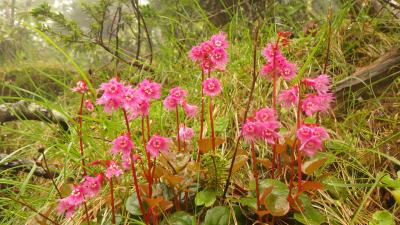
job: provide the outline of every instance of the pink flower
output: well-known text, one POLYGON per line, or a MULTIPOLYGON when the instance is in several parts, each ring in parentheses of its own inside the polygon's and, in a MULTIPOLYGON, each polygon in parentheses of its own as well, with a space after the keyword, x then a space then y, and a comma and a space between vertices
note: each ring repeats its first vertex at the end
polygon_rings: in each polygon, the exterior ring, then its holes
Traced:
POLYGON ((304 152, 306 155, 311 156, 315 155, 316 152, 321 149, 322 143, 322 141, 328 139, 329 137, 328 133, 326 132, 325 128, 319 126, 314 124, 310 125, 304 124, 298 129, 297 133, 297 137, 300 141, 301 143, 300 150, 304 152))
POLYGON ((311 94, 307 95, 302 104, 302 108, 305 113, 307 116, 311 116, 315 113, 320 111, 321 112, 326 112, 329 110, 331 102, 332 102, 334 98, 332 93, 328 93, 324 94, 318 95, 311 94))
POLYGON ((77 82, 75 87, 73 88, 72 89, 73 92, 77 92, 83 94, 87 92, 88 90, 87 83, 86 85, 85 81, 81 80, 77 82))
POLYGON ((125 155, 129 155, 134 147, 134 145, 129 136, 125 134, 119 136, 115 139, 112 142, 111 154, 116 154, 120 152, 125 155))
POLYGON ((317 126, 316 125, 313 129, 313 135, 316 136, 322 140, 325 140, 329 138, 329 136, 325 128, 317 126))
POLYGON ((179 101, 175 98, 169 95, 170 96, 168 96, 164 99, 163 104, 166 109, 172 111, 170 110, 175 110, 178 105, 179 101))
POLYGON ((297 70, 296 64, 288 62, 285 60, 286 61, 282 61, 280 66, 279 68, 279 72, 282 77, 286 80, 290 80, 294 78, 296 74, 297 70))
POLYGON ((277 120, 277 115, 275 110, 267 107, 266 107, 259 110, 255 113, 256 120, 260 122, 274 121, 277 120))
POLYGON ((259 123, 250 121, 248 121, 242 126, 241 133, 245 141, 248 143, 254 142, 260 136, 259 123))
POLYGON ((160 151, 168 151, 170 139, 166 138, 163 137, 158 135, 154 135, 148 142, 146 146, 146 149, 153 157, 157 157, 158 156, 160 151))
POLYGON ((109 82, 101 84, 99 90, 105 91, 104 92, 104 94, 109 98, 114 98, 118 97, 118 98, 123 94, 124 90, 124 85, 117 80, 117 78, 112 78, 109 82))
POLYGON ((321 141, 318 137, 314 136, 303 142, 302 143, 300 147, 300 150, 306 154, 306 155, 311 157, 315 155, 317 151, 321 149, 322 142, 321 141))
POLYGON ((183 108, 185 113, 187 117, 195 117, 198 111, 198 107, 194 105, 191 105, 186 102, 186 100, 182 100, 181 103, 182 108, 183 108))
POLYGON ((132 110, 135 116, 136 117, 140 115, 141 116, 147 116, 149 114, 150 104, 149 99, 144 98, 146 97, 138 96, 137 100, 136 98, 136 103, 132 110))
POLYGON ((259 123, 259 130, 261 138, 265 140, 267 143, 271 144, 275 144, 277 139, 279 138, 279 134, 277 130, 280 126, 280 123, 276 121, 269 121, 265 122, 259 123))
POLYGON ((324 94, 328 92, 330 88, 331 82, 329 75, 323 74, 313 79, 309 78, 308 79, 304 79, 303 82, 307 85, 314 88, 317 92, 319 94, 324 94))
POLYGON ((206 41, 200 44, 201 51, 203 55, 207 55, 211 53, 214 48, 212 42, 208 41, 206 41))
POLYGON ((266 47, 262 50, 262 54, 269 62, 273 61, 275 54, 275 61, 278 58, 283 57, 283 56, 278 47, 280 46, 276 46, 276 43, 271 43, 273 42, 269 43, 268 43, 266 47))
POLYGON ((298 139, 302 142, 304 142, 309 139, 314 135, 314 129, 310 126, 304 124, 300 126, 300 127, 297 131, 297 135, 298 139))
POLYGON ((96 100, 97 104, 104 105, 104 108, 106 113, 110 113, 112 110, 116 110, 120 107, 123 102, 124 96, 124 86, 122 83, 118 82, 116 78, 112 78, 108 83, 102 83, 100 86, 100 90, 104 91, 102 96, 98 99, 96 100))
POLYGON ((212 97, 213 97, 219 94, 221 91, 222 90, 220 81, 217 79, 212 77, 203 81, 203 89, 204 93, 212 97))
POLYGON ((85 196, 90 197, 90 198, 93 197, 100 191, 101 185, 103 178, 103 174, 100 174, 95 177, 86 176, 84 179, 84 183, 83 181, 82 186, 83 187, 85 192, 85 196))
POLYGON ((292 63, 289 62, 283 55, 280 51, 276 43, 269 43, 266 48, 263 49, 262 54, 267 60, 267 63, 262 67, 261 71, 261 75, 267 77, 265 76, 269 74, 272 78, 272 74, 275 70, 276 71, 275 75, 278 76, 282 76, 284 80, 289 80, 295 77, 297 69, 296 64, 292 63))
POLYGON ((186 142, 190 142, 194 135, 194 132, 192 128, 186 127, 182 124, 180 126, 179 133, 179 137, 182 141, 186 142))
POLYGON ((202 51, 200 46, 194 46, 189 53, 189 57, 194 61, 201 61, 203 59, 204 55, 202 51))
POLYGON ((213 62, 213 63, 222 67, 224 67, 228 60, 228 56, 225 50, 226 49, 219 48, 215 48, 217 49, 213 49, 213 51, 211 53, 211 59, 213 62))
POLYGON ((299 89, 297 85, 291 88, 286 90, 282 90, 278 98, 278 100, 284 108, 288 108, 292 106, 293 105, 297 105, 298 103, 298 95, 299 89))
POLYGON ((122 102, 123 100, 122 105, 125 110, 129 110, 136 106, 137 100, 138 92, 129 85, 124 87, 123 97, 122 102))
POLYGON ((149 99, 159 99, 161 95, 161 84, 154 82, 148 81, 150 80, 145 79, 145 80, 138 84, 140 93, 145 97, 149 99))
POLYGON ((104 111, 107 113, 111 113, 113 109, 114 110, 119 110, 117 109, 121 106, 122 102, 120 98, 108 98, 104 95, 97 99, 96 102, 97 104, 105 106, 104 107, 104 111))
POLYGON ((228 42, 226 40, 226 34, 222 32, 219 33, 214 35, 210 38, 210 41, 214 48, 222 48, 224 49, 228 47, 228 42))
MULTIPOLYGON (((268 62, 266 65, 265 63, 261 69, 260 74, 260 75, 264 77, 267 77, 267 75, 271 74, 274 69, 274 65, 273 62, 268 62)), ((268 78, 270 78, 269 76, 268 78)))
POLYGON ((94 110, 94 106, 91 100, 85 100, 84 102, 84 106, 88 111, 92 112, 94 110))
POLYGON ((186 97, 187 93, 188 92, 180 87, 174 87, 176 88, 172 88, 169 92, 169 96, 173 97, 174 98, 179 102, 181 100, 185 97, 186 97))
POLYGON ((70 218, 74 213, 77 207, 76 205, 71 204, 69 199, 68 197, 66 198, 61 199, 58 201, 58 205, 56 209, 57 213, 61 214, 66 213, 66 218, 70 218))
POLYGON ((71 193, 67 198, 69 202, 69 204, 74 205, 76 206, 81 204, 82 203, 83 203, 85 195, 85 190, 83 186, 81 185, 75 185, 72 192, 71 193))
POLYGON ((107 161, 107 168, 105 174, 105 176, 109 179, 111 179, 113 177, 119 177, 123 172, 116 162, 112 161, 107 161))
POLYGON ((214 62, 211 60, 207 58, 208 59, 204 59, 201 63, 201 67, 204 73, 208 73, 214 70, 216 66, 214 62))
POLYGON ((334 93, 327 92, 329 93, 322 93, 318 95, 320 103, 319 107, 321 112, 326 112, 330 109, 331 105, 335 98, 333 94, 334 93))

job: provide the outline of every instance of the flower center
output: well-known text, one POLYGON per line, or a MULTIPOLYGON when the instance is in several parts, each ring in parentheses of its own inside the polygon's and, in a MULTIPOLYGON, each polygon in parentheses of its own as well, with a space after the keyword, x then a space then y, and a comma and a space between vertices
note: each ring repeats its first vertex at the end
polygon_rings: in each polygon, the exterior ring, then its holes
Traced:
POLYGON ((159 148, 161 144, 158 140, 155 140, 153 145, 155 148, 159 148))
POLYGON ((220 40, 216 40, 214 43, 217 47, 221 47, 222 46, 222 42, 220 40))
POLYGON ((209 91, 210 90, 214 90, 215 88, 215 84, 213 83, 209 83, 208 86, 209 91))
POLYGON ((316 145, 312 142, 308 142, 306 145, 307 148, 314 148, 315 146, 316 145))
POLYGON ((150 87, 146 86, 144 89, 144 92, 148 94, 149 95, 150 95, 154 92, 153 91, 150 87))
POLYGON ((115 93, 117 91, 117 87, 114 85, 112 85, 109 90, 110 90, 111 93, 115 93))

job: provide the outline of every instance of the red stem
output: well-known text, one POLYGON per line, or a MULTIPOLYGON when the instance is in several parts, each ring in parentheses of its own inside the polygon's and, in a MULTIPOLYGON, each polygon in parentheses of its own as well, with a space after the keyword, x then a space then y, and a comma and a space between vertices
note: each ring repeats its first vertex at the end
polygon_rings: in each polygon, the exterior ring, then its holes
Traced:
MULTIPOLYGON (((204 122, 204 107, 205 103, 204 100, 204 92, 202 82, 203 84, 204 78, 204 72, 202 69, 202 75, 201 73, 202 78, 201 89, 201 110, 200 123, 200 127, 199 140, 201 141, 203 136, 204 122)), ((197 155, 196 162, 199 162, 200 160, 200 146, 198 149, 197 155)))
POLYGON ((125 109, 121 109, 123 110, 125 122, 128 133, 129 138, 131 138, 131 133, 130 129, 129 122, 127 115, 127 113, 125 109))
MULTIPOLYGON (((276 112, 277 110, 276 103, 277 89, 277 85, 276 66, 276 53, 278 49, 278 46, 280 38, 279 35, 275 46, 274 49, 273 66, 274 66, 273 71, 273 95, 272 102, 273 108, 276 112)), ((273 154, 272 159, 272 166, 271 177, 274 178, 275 176, 275 172, 276 154, 276 145, 275 143, 272 147, 273 154)))
POLYGON ((212 156, 212 160, 215 172, 215 180, 216 186, 218 181, 217 165, 216 167, 215 156, 215 133, 214 126, 213 109, 213 104, 211 96, 210 99, 209 104, 210 118, 211 134, 212 146, 213 152, 212 156))
MULTIPOLYGON (((133 154, 131 154, 131 166, 132 174, 134 181, 135 191, 136 191, 139 204, 143 217, 145 218, 146 224, 149 224, 147 220, 148 220, 147 217, 148 217, 145 212, 140 195, 140 191, 139 189, 137 176, 133 158, 133 154)), ((125 109, 123 109, 124 116, 126 127, 128 132, 129 138, 131 138, 131 134, 128 117, 127 118, 127 113, 125 109)), ((146 149, 146 144, 144 136, 144 119, 142 116, 142 133, 144 149, 145 151, 147 156, 150 157, 147 152, 146 149)), ((112 182, 109 184, 112 185, 112 182)))
MULTIPOLYGON (((142 202, 142 200, 140 194, 140 190, 138 185, 138 181, 136 173, 135 165, 133 159, 133 155, 131 155, 131 163, 132 175, 134 180, 134 184, 137 197, 139 204, 139 206, 143 216, 144 216, 146 221, 147 221, 147 216, 144 209, 142 202)), ((146 224, 148 224, 147 222, 146 224)))
POLYGON ((146 118, 147 132, 147 137, 149 141, 150 139, 150 130, 151 132, 150 128, 149 115, 147 115, 146 118))
POLYGON ((257 162, 255 150, 253 141, 252 143, 251 141, 251 150, 253 165, 253 173, 255 180, 256 195, 257 201, 257 210, 260 210, 261 208, 260 196, 259 185, 259 181, 257 167, 257 162))
POLYGON ((142 121, 141 125, 142 133, 142 139, 144 150, 145 151, 148 164, 148 168, 147 175, 149 191, 149 196, 151 199, 152 193, 152 179, 151 172, 152 168, 150 155, 147 151, 146 144, 144 121, 145 119, 142 115, 142 121))
POLYGON ((210 96, 209 106, 210 120, 211 130, 212 146, 213 152, 215 155, 215 131, 214 126, 213 109, 213 102, 211 97, 210 96))
POLYGON ((112 215, 112 224, 115 224, 116 223, 115 216, 115 211, 114 200, 114 196, 113 181, 111 177, 109 181, 110 185, 110 193, 111 199, 112 215))
POLYGON ((83 139, 82 122, 83 107, 84 101, 84 94, 82 94, 80 106, 79 117, 79 133, 80 151, 82 159, 81 161, 83 170, 83 175, 86 176, 87 174, 85 166, 84 153, 83 139))
MULTIPOLYGON (((298 179, 298 190, 300 194, 302 182, 302 173, 301 169, 302 163, 300 147, 300 144, 298 144, 297 147, 297 153, 298 175, 297 173, 298 179)), ((299 83, 298 99, 297 114, 297 129, 299 129, 301 125, 302 121, 301 120, 301 107, 302 103, 301 94, 301 83, 299 83)))
POLYGON ((177 131, 177 135, 178 149, 179 153, 181 149, 181 145, 179 133, 179 122, 180 124, 179 119, 179 113, 178 104, 176 107, 176 115, 177 131))
POLYGON ((293 190, 294 174, 295 157, 295 153, 297 145, 296 142, 297 144, 297 138, 296 138, 293 143, 293 145, 291 151, 291 162, 290 167, 291 171, 290 178, 289 189, 289 193, 288 198, 291 198, 292 188, 293 190))

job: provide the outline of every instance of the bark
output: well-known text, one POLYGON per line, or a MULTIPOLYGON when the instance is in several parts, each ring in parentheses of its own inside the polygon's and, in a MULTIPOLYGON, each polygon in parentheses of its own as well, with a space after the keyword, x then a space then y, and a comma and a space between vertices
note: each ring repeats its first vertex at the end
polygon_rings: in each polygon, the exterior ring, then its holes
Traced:
POLYGON ((400 48, 395 48, 382 56, 369 65, 358 70, 352 75, 338 82, 334 86, 333 91, 338 101, 336 102, 344 103, 348 100, 355 96, 359 96, 363 95, 368 94, 368 91, 375 93, 375 94, 385 90, 385 88, 398 78, 400 74, 400 48))
POLYGON ((33 102, 30 102, 22 100, 15 103, 6 103, 0 104, 0 123, 3 123, 11 121, 20 120, 34 120, 43 121, 51 123, 56 123, 60 125, 66 132, 69 127, 67 118, 65 117, 59 112, 55 110, 48 109, 37 104, 33 102))
MULTIPOLYGON (((0 154, 0 162, 4 160, 6 160, 6 162, 1 164, 0 165, 0 171, 10 169, 14 171, 20 172, 24 172, 29 173, 34 167, 36 163, 35 161, 27 159, 12 159, 8 161, 6 159, 10 156, 6 154, 0 154)), ((56 177, 59 175, 57 172, 51 172, 47 173, 42 167, 36 166, 36 167, 33 174, 36 176, 44 178, 49 179, 56 177)))

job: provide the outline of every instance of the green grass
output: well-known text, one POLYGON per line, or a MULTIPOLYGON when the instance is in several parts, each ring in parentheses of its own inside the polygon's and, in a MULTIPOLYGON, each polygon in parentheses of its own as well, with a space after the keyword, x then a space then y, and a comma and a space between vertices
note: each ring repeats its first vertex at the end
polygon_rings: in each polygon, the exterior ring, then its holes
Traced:
MULTIPOLYGON (((324 153, 329 159, 323 169, 310 178, 324 181, 326 190, 318 191, 312 199, 313 206, 323 214, 329 224, 367 224, 375 211, 385 209, 394 215, 399 215, 399 204, 388 204, 382 196, 390 189, 379 181, 383 173, 392 174, 399 170, 398 145, 400 121, 395 106, 399 107, 399 79, 389 86, 386 92, 371 99, 356 101, 358 96, 350 100, 351 105, 339 114, 345 114, 339 119, 330 114, 321 122, 327 125, 333 140, 329 142, 324 153)), ((59 127, 42 122, 20 121, 0 125, 0 152, 12 153, 11 158, 39 158, 38 147, 43 144, 46 148, 46 156, 51 166, 59 169, 60 176, 55 179, 60 186, 69 183, 68 178, 79 180, 78 175, 81 171, 76 119, 79 105, 79 96, 70 92, 70 88, 77 79, 93 80, 93 88, 111 76, 112 66, 97 69, 95 77, 89 77, 85 71, 89 70, 87 62, 77 61, 68 49, 61 48, 61 43, 56 43, 48 36, 35 30, 46 41, 54 56, 54 62, 41 62, 33 57, 27 64, 22 58, 13 64, 0 65, 0 74, 16 77, 13 82, 1 84, 2 90, 8 89, 0 98, 0 102, 15 101, 21 99, 29 99, 49 108, 60 111, 70 119, 71 128, 70 133, 62 132, 59 127)), ((400 33, 395 29, 399 21, 384 12, 375 17, 369 16, 367 7, 354 13, 354 5, 348 4, 334 12, 333 31, 328 73, 337 81, 352 74, 357 67, 367 65, 388 50, 399 44, 400 33), (353 12, 353 19, 348 16, 349 12, 353 12)), ((118 69, 121 78, 135 84, 147 76, 163 84, 163 97, 170 87, 181 86, 189 91, 188 101, 199 103, 200 71, 186 56, 190 46, 205 39, 218 30, 206 18, 199 5, 194 5, 199 15, 198 20, 191 20, 185 10, 167 20, 171 29, 186 28, 186 39, 182 40, 170 34, 156 52, 155 63, 156 73, 151 75, 123 65, 118 69)), ((232 12, 232 22, 221 28, 228 33, 230 44, 229 52, 230 62, 225 73, 216 74, 224 83, 224 93, 216 99, 216 126, 217 136, 229 138, 222 148, 222 156, 233 149, 233 140, 237 132, 251 81, 252 47, 251 30, 242 12, 232 12)), ((295 34, 288 54, 300 67, 298 79, 320 73, 323 67, 327 40, 327 24, 324 15, 317 16, 300 12, 306 6, 299 4, 288 7, 291 13, 285 15, 287 8, 276 4, 273 16, 284 22, 275 24, 269 20, 263 21, 260 33, 262 47, 275 36, 275 30, 290 29, 295 34), (301 32, 304 22, 294 19, 300 15, 317 20, 319 25, 315 36, 306 36, 301 32)), ((18 224, 32 220, 34 212, 2 196, 12 195, 43 212, 49 207, 54 207, 58 196, 50 181, 32 176, 32 173, 14 173, 7 170, 0 172, 0 208, 0 224, 18 224)), ((94 112, 85 116, 84 132, 85 154, 90 159, 108 158, 109 142, 100 139, 111 140, 125 130, 121 112, 106 116, 99 107, 94 112)), ((171 137, 175 129, 173 113, 163 111, 161 101, 156 101, 151 112, 152 130, 171 137)), ((270 83, 259 77, 255 90, 255 98, 250 112, 262 106, 270 105, 271 97, 270 83)), ((101 224, 108 224, 111 215, 106 200, 106 191, 90 203, 99 214, 101 224)), ((119 189, 118 196, 122 201, 129 193, 130 176, 126 175, 118 184, 119 189)), ((241 169, 232 179, 244 185, 250 181, 247 169, 241 169)), ((132 123, 133 135, 140 133, 140 120, 132 123)), ((185 121, 198 132, 200 125, 197 121, 185 121)), ((128 218, 123 202, 120 206, 122 217, 128 218)), ((261 156, 268 157, 269 149, 260 148, 261 156)), ((79 210, 76 222, 84 219, 83 210, 79 210)), ((257 60, 259 68, 264 61, 260 55, 257 60)), ((282 220, 283 224, 294 224, 293 220, 282 220)), ((166 17, 158 15, 157 20, 166 17)), ((87 168, 93 172, 99 169, 87 168)), ((139 136, 135 143, 140 143, 139 136)), ((135 224, 130 217, 130 223, 135 224)))

